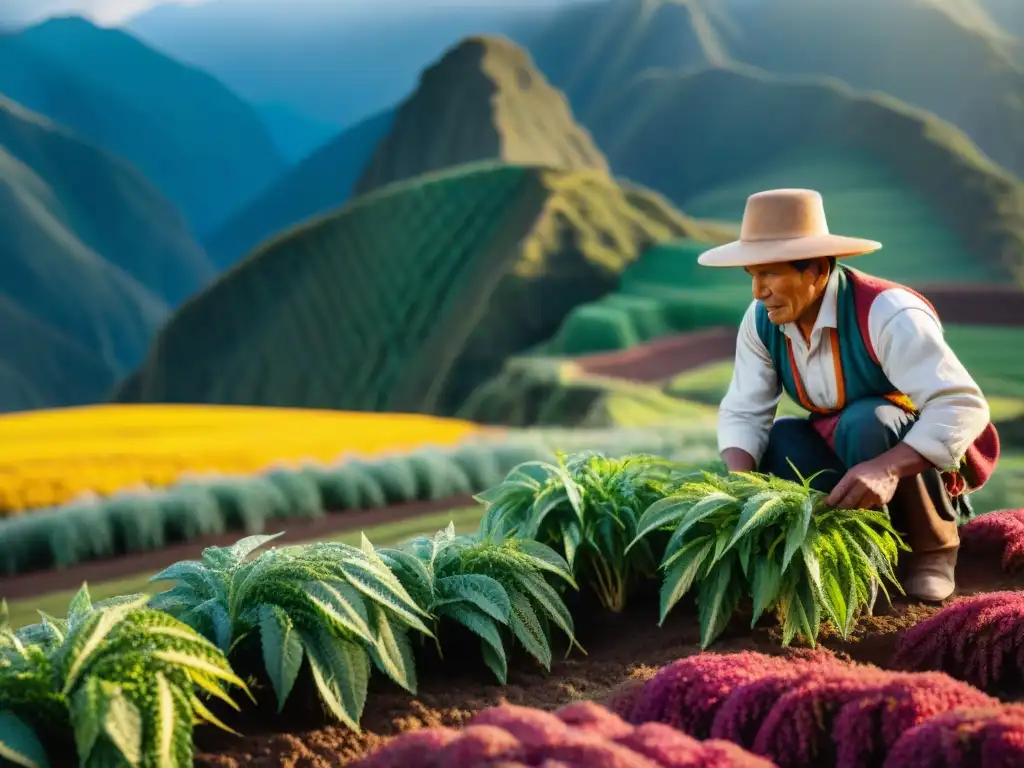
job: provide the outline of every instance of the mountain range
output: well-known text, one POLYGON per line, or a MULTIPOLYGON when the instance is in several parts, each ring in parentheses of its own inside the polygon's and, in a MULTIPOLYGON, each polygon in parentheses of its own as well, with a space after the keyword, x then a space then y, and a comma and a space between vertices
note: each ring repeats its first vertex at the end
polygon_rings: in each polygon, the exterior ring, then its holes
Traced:
MULTIPOLYGON (((644 262, 732 238, 747 194, 772 186, 809 186, 824 192, 832 230, 882 239, 885 250, 863 258, 865 269, 911 283, 1024 283, 1024 124, 1024 67, 1015 6, 995 0, 879 0, 753 3, 748 0, 577 0, 504 12, 495 6, 355 19, 340 7, 310 19, 258 2, 243 21, 240 0, 215 0, 198 6, 161 7, 129 24, 144 37, 64 17, 0 36, 0 219, 10 237, 0 243, 0 321, 0 410, 99 401, 190 401, 453 413, 513 355, 545 347, 579 309, 616 294, 644 262), (358 45, 326 44, 340 24, 358 45)), ((650 315, 671 292, 672 311, 698 321, 713 290, 727 318, 746 288, 688 267, 669 269, 671 285, 632 287, 612 304, 650 315)))

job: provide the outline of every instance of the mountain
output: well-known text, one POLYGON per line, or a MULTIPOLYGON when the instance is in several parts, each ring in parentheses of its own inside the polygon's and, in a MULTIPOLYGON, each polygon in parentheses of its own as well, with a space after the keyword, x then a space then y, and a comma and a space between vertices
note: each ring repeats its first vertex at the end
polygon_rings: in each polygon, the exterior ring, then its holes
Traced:
POLYGON ((481 163, 395 183, 355 199, 339 211, 307 223, 264 244, 180 309, 161 332, 144 366, 121 384, 117 400, 306 406, 363 410, 452 413, 476 385, 498 371, 506 358, 549 337, 574 305, 596 298, 613 288, 621 270, 651 244, 691 233, 710 239, 713 231, 679 214, 654 194, 618 186, 605 172, 481 163))
POLYGON ((371 3, 318 0, 211 0, 197 4, 160 6, 128 20, 126 28, 169 55, 208 70, 252 103, 286 103, 308 116, 334 123, 340 130, 394 105, 412 91, 422 69, 462 38, 475 34, 505 34, 513 37, 543 22, 552 10, 580 0, 481 0, 471 3, 464 0, 376 0, 371 3))
POLYGON ((666 72, 649 73, 609 102, 593 124, 594 135, 618 173, 665 194, 690 215, 713 220, 739 220, 747 196, 757 190, 776 187, 810 187, 823 192, 831 230, 877 239, 886 244, 884 250, 858 258, 858 267, 912 283, 1024 281, 1024 191, 1020 182, 981 154, 961 130, 886 96, 860 94, 833 80, 780 78, 747 68, 716 68, 688 75, 666 72))
POLYGON ((563 95, 549 85, 522 49, 506 39, 495 37, 470 37, 458 43, 422 73, 417 89, 395 110, 377 114, 338 137, 293 170, 208 240, 207 249, 219 264, 228 265, 270 234, 343 204, 351 194, 363 194, 388 184, 457 165, 484 160, 501 160, 513 164, 539 165, 569 170, 591 168, 607 171, 606 161, 585 130, 576 123, 563 95))
MULTIPOLYGON (((5 367, 3 390, 17 394, 16 401, 37 401, 52 405, 84 402, 101 396, 125 370, 139 364, 154 333, 168 315, 168 306, 207 285, 215 272, 200 248, 191 240, 184 217, 135 168, 106 152, 83 142, 64 129, 6 99, 0 98, 0 232, 0 308, 6 339, 24 331, 21 343, 0 341, 0 366, 5 367)), ((0 408, 8 409, 12 404, 0 400, 0 408)))
POLYGON ((602 102, 648 69, 689 70, 728 63, 733 42, 729 19, 718 6, 705 0, 591 0, 585 3, 564 8, 526 38, 526 43, 538 66, 554 85, 567 93, 575 112, 586 125, 602 102))
POLYGON ((524 39, 536 62, 555 86, 565 91, 582 123, 589 129, 596 113, 629 82, 653 68, 685 71, 743 63, 778 75, 836 78, 857 89, 882 92, 933 113, 963 129, 983 151, 1012 172, 1024 177, 1024 62, 1019 45, 1002 34, 978 0, 774 0, 767 3, 744 0, 601 0, 563 9, 524 39))
POLYGON ((100 28, 79 17, 56 18, 14 34, 0 36, 0 93, 74 131, 77 135, 132 162, 183 210, 196 234, 204 233, 249 199, 285 168, 285 163, 256 112, 215 79, 205 73, 164 56, 122 31, 100 28))
POLYGON ((254 105, 265 127, 277 146, 278 150, 289 163, 296 163, 307 157, 314 151, 339 133, 339 127, 331 122, 309 117, 291 106, 280 103, 254 105))
POLYGON ((205 248, 215 262, 225 268, 234 263, 264 240, 315 215, 323 214, 342 205, 352 196, 355 184, 379 142, 386 136, 394 121, 395 110, 387 110, 368 118, 330 141, 296 166, 249 204, 239 211, 205 241, 205 248))

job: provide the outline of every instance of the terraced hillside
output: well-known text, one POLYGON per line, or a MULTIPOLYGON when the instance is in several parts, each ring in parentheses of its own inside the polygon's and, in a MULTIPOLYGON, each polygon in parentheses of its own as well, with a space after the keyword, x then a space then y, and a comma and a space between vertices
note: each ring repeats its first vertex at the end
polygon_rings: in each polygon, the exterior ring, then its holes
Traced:
POLYGON ((276 405, 372 410, 452 413, 475 386, 498 370, 506 357, 549 338, 572 306, 594 299, 613 288, 621 271, 651 244, 690 234, 711 240, 723 234, 688 219, 651 194, 619 187, 602 171, 571 171, 487 163, 471 165, 389 186, 359 198, 335 214, 315 220, 264 245, 178 312, 159 336, 146 364, 120 387, 118 400, 276 405))
POLYGON ((651 73, 620 93, 594 121, 593 131, 616 171, 666 195, 691 215, 711 219, 740 219, 746 197, 756 190, 780 186, 809 186, 823 192, 831 230, 882 240, 884 250, 857 259, 863 269, 909 283, 1024 281, 1024 194, 1019 181, 987 160, 960 131, 921 112, 884 97, 860 95, 832 81, 782 79, 742 68, 717 68, 688 75, 651 73))
POLYGON ((775 0, 766 3, 743 0, 596 0, 567 6, 546 25, 528 37, 527 46, 552 83, 566 92, 582 123, 593 130, 595 117, 627 84, 653 67, 681 72, 733 63, 753 66, 780 76, 834 77, 855 88, 884 93, 935 114, 963 129, 994 161, 1020 175, 1024 174, 1024 105, 1019 96, 1024 88, 1024 55, 1020 45, 1000 29, 1000 20, 1009 24, 1022 18, 1014 0, 819 0, 775 0))
POLYGON ((246 202, 286 166, 257 113, 212 76, 167 57, 120 30, 99 28, 81 17, 54 18, 17 33, 0 34, 0 92, 75 132, 78 136, 121 156, 139 168, 158 188, 182 209, 196 234, 205 234, 238 206, 246 202))
POLYGON ((189 236, 186 223, 173 205, 131 166, 0 96, 0 307, 5 343, 0 344, 0 365, 4 370, 0 409, 74 404, 102 398, 118 377, 139 364, 156 330, 167 316, 168 306, 211 281, 214 270, 189 236))
POLYGON ((399 107, 372 116, 336 138, 282 178, 208 240, 208 249, 219 264, 229 265, 266 238, 293 225, 342 205, 354 194, 363 194, 390 183, 474 161, 494 160, 572 170, 591 168, 607 170, 607 162, 588 134, 576 123, 563 95, 550 86, 524 50, 500 37, 469 37, 454 46, 423 72, 416 89, 399 107))

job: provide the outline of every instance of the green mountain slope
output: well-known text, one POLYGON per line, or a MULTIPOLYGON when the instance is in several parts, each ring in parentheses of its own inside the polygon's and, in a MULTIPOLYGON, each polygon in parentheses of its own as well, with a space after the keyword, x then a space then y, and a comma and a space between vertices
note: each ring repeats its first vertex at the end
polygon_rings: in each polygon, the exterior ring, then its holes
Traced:
POLYGON ((209 75, 168 58, 119 30, 98 28, 80 17, 56 18, 17 33, 0 37, 0 92, 132 162, 184 211, 195 232, 203 233, 221 222, 230 212, 248 200, 284 169, 285 163, 255 111, 209 75))
POLYGON ((1024 176, 1024 57, 978 0, 772 0, 766 3, 743 0, 598 0, 592 4, 566 8, 532 36, 527 47, 554 85, 565 91, 582 122, 591 129, 594 114, 628 82, 652 68, 687 70, 741 63, 781 75, 835 77, 858 89, 882 92, 933 113, 963 129, 984 152, 1017 175, 1024 176))
POLYGON ((690 232, 711 238, 712 234, 649 193, 619 188, 602 170, 570 171, 487 163, 466 166, 388 186, 356 199, 338 212, 308 223, 267 243, 180 309, 159 335, 145 365, 122 385, 117 399, 125 401, 202 402, 452 413, 477 384, 498 371, 506 357, 548 338, 573 306, 598 297, 613 287, 621 270, 649 245, 690 232))
POLYGON ((229 266, 266 239, 313 216, 323 214, 340 206, 352 196, 355 183, 377 145, 386 135, 394 120, 394 110, 389 110, 370 117, 340 134, 293 168, 251 202, 227 220, 223 226, 205 240, 205 249, 215 263, 223 267, 229 266))
POLYGON ((48 407, 81 405, 100 401, 106 397, 117 372, 80 346, 26 312, 12 300, 0 293, 0 413, 48 407))
POLYGON ((134 168, 106 152, 80 141, 76 136, 0 95, 0 148, 29 170, 39 191, 32 196, 45 203, 46 212, 72 233, 76 240, 133 279, 153 295, 170 304, 176 304, 211 281, 216 272, 201 248, 195 243, 180 212, 134 168))
POLYGON ((57 405, 83 402, 102 396, 120 374, 138 364, 156 331, 168 314, 168 302, 202 288, 214 274, 203 253, 189 238, 184 220, 175 208, 131 166, 7 100, 0 98, 0 271, 0 294, 5 327, 0 343, 0 365, 5 365, 4 386, 15 401, 0 400, 0 409, 10 409, 25 401, 57 405), (21 343, 4 341, 22 332, 26 334, 21 343))
POLYGON ((378 146, 355 187, 358 195, 385 185, 468 162, 498 159, 514 164, 532 164, 563 169, 607 169, 607 163, 586 132, 575 121, 563 94, 550 86, 523 49, 501 37, 470 37, 455 45, 422 73, 417 90, 399 107, 392 129, 378 146))
POLYGON ((1024 283, 1024 193, 1019 182, 984 158, 960 130, 887 97, 861 95, 833 81, 788 80, 742 69, 712 69, 690 75, 651 73, 620 93, 594 121, 594 133, 617 172, 661 192, 692 215, 711 220, 739 220, 747 195, 764 188, 801 186, 819 189, 824 195, 831 229, 881 240, 886 248, 858 260, 863 269, 913 283, 952 281, 997 282, 1011 278, 1024 283))
POLYGON ((462 40, 422 73, 417 89, 396 109, 374 115, 337 137, 278 181, 207 240, 207 250, 219 264, 229 265, 271 234, 342 205, 353 194, 363 194, 386 184, 469 162, 494 160, 569 169, 584 168, 608 169, 605 160, 586 132, 576 124, 562 94, 550 87, 522 49, 500 37, 475 37, 462 40))

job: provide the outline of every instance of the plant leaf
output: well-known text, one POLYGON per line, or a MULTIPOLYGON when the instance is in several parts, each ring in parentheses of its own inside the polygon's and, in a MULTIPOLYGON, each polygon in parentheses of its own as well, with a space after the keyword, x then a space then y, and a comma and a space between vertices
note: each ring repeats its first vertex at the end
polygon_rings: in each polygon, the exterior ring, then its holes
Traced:
POLYGON ((438 615, 456 621, 481 638, 482 646, 484 650, 484 660, 502 684, 507 683, 507 660, 501 636, 493 619, 469 603, 450 603, 439 608, 438 615))
POLYGON ((265 603, 260 608, 259 624, 264 665, 277 698, 279 712, 281 712, 298 676, 304 656, 303 644, 290 617, 281 607, 265 603))
POLYGON ((34 731, 19 718, 9 711, 0 711, 0 757, 24 768, 48 768, 49 764, 46 752, 34 731))
POLYGON ((690 589, 700 569, 714 545, 714 538, 706 536, 691 541, 677 553, 670 567, 665 574, 660 594, 660 608, 659 627, 663 624, 669 612, 690 589))
POLYGON ((501 623, 507 624, 512 605, 505 590, 497 580, 483 574, 461 574, 439 578, 436 583, 436 598, 432 608, 436 611, 439 606, 454 602, 468 602, 501 623))
POLYGON ((801 504, 790 524, 786 533, 785 544, 782 562, 782 573, 786 572, 793 557, 806 539, 812 516, 813 508, 813 500, 808 496, 801 504))
POLYGON ((106 716, 103 725, 105 734, 127 763, 134 768, 140 765, 142 758, 143 723, 141 715, 136 706, 128 700, 120 688, 112 683, 102 683, 107 702, 106 716))
POLYGON ((89 676, 68 700, 69 714, 74 733, 76 747, 81 765, 86 764, 99 736, 104 730, 104 722, 107 712, 107 698, 99 678, 89 676))
POLYGON ((782 577, 782 571, 781 566, 775 557, 765 557, 754 565, 753 570, 752 590, 753 604, 753 615, 750 627, 753 628, 766 610, 773 605, 779 596, 782 577))
POLYGON ((515 636, 528 652, 542 664, 546 670, 550 670, 552 658, 549 643, 531 603, 527 597, 517 590, 508 590, 511 603, 510 626, 515 636))
POLYGON ((322 700, 333 715, 357 733, 361 732, 359 723, 365 703, 370 671, 369 657, 362 647, 350 641, 329 635, 325 630, 319 629, 311 632, 300 631, 315 684, 322 700))
POLYGON ((375 641, 370 650, 370 655, 377 667, 399 685, 414 695, 418 686, 412 646, 406 633, 401 629, 395 627, 386 610, 378 605, 371 603, 367 605, 371 630, 375 641))
POLYGON ((701 649, 706 649, 725 630, 738 602, 740 593, 734 577, 734 571, 737 564, 733 556, 718 562, 701 584, 698 595, 698 616, 701 629, 701 649))
MULTIPOLYGON (((541 571, 551 573, 558 576, 572 585, 576 586, 569 563, 550 547, 529 539, 517 539, 514 543, 515 550, 525 556, 534 567, 541 571)), ((574 520, 569 523, 578 529, 578 525, 574 520)))
POLYGON ((577 645, 574 633, 573 619, 564 603, 556 591, 546 582, 544 578, 535 572, 524 570, 514 570, 512 576, 532 602, 541 608, 545 616, 554 622, 556 626, 564 632, 570 640, 570 647, 577 645))

